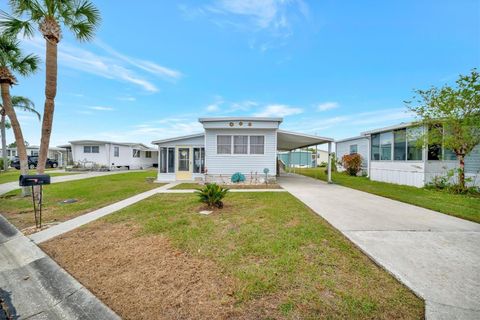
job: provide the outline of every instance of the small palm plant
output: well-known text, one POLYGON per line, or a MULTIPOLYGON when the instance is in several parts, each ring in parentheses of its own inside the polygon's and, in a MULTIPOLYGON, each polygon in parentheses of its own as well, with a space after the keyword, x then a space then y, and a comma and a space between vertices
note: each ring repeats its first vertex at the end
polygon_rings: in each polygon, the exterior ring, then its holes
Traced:
POLYGON ((200 201, 208 205, 208 207, 212 207, 223 208, 223 204, 222 200, 225 196, 228 191, 229 190, 220 186, 215 183, 206 184, 203 188, 196 192, 200 199, 200 201))

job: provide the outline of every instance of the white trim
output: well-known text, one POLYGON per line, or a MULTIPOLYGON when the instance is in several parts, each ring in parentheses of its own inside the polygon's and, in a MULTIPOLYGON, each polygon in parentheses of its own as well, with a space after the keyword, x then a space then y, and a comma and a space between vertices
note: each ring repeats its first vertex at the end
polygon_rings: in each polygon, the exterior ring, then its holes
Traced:
POLYGON ((155 145, 162 144, 168 142, 174 142, 174 141, 198 137, 205 136, 205 133, 197 133, 195 134, 187 135, 170 138, 165 139, 157 140, 152 141, 152 144, 157 144, 155 145))

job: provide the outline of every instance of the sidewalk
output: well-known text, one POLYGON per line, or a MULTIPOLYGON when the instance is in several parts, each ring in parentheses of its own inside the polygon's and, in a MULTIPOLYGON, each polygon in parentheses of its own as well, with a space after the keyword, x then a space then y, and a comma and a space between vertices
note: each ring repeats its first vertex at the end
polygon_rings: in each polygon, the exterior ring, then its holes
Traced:
POLYGON ((99 319, 114 320, 120 320, 118 316, 57 264, 40 249, 0 215, 0 298, 3 302, 0 308, 0 318, 13 319, 33 319, 37 320, 44 319, 54 320, 59 319, 80 319, 95 320, 99 319))

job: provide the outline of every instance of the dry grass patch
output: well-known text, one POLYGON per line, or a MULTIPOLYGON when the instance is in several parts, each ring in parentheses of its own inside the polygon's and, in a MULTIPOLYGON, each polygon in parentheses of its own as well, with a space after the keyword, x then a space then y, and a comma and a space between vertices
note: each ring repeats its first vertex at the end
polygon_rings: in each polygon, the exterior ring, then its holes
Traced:
POLYGON ((149 319, 308 319, 334 318, 355 319, 419 319, 424 317, 424 302, 372 262, 338 232, 288 193, 231 193, 226 198, 226 207, 207 216, 197 214, 201 207, 193 194, 159 194, 92 224, 44 244, 44 249, 77 278, 124 318, 149 319))

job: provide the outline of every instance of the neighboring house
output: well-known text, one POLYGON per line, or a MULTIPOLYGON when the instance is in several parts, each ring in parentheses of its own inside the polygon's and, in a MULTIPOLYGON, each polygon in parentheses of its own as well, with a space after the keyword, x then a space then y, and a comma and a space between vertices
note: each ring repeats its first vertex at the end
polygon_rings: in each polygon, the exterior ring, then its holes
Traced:
MULTIPOLYGON (((48 153, 47 157, 50 159, 56 160, 60 168, 68 163, 65 160, 66 153, 66 149, 65 148, 57 147, 50 147, 48 153)), ((27 156, 38 156, 39 151, 40 147, 35 145, 31 145, 26 147, 27 156)), ((18 156, 17 148, 13 148, 7 148, 7 157, 11 160, 12 160, 17 156, 18 156)))
MULTIPOLYGON (((362 133, 361 137, 345 140, 337 145, 337 152, 340 156, 339 147, 345 150, 347 144, 353 145, 352 141, 357 141, 368 145, 368 164, 367 173, 371 180, 421 187, 429 183, 436 177, 445 177, 450 169, 458 168, 459 164, 453 151, 447 150, 441 145, 431 145, 423 147, 418 147, 417 140, 425 128, 417 126, 413 123, 401 123, 401 124, 369 131, 362 133)), ((480 185, 480 146, 477 146, 465 159, 465 176, 473 180, 470 184, 480 185)))
POLYGON ((70 141, 68 146, 62 146, 67 148, 71 156, 73 163, 83 165, 87 167, 96 165, 103 166, 110 170, 117 168, 125 167, 129 169, 142 169, 157 166, 158 162, 158 154, 157 150, 140 143, 120 143, 109 141, 87 140, 79 140, 75 141, 70 141))
POLYGON ((328 160, 328 151, 322 150, 317 150, 317 166, 320 166, 323 162, 323 164, 327 164, 328 160))
POLYGON ((367 137, 363 136, 358 136, 350 138, 346 139, 335 141, 336 147, 336 157, 339 164, 338 169, 340 171, 344 171, 345 169, 340 163, 343 156, 356 153, 360 155, 362 160, 362 165, 361 165, 363 173, 368 171, 369 153, 369 142, 367 137))
POLYGON ((278 157, 285 165, 287 167, 303 168, 304 167, 315 167, 316 163, 315 162, 315 155, 313 152, 306 150, 296 150, 291 152, 279 152, 278 157))
POLYGON ((199 122, 204 126, 204 132, 186 136, 153 141, 159 148, 159 164, 158 181, 193 180, 228 182, 232 174, 239 172, 245 175, 248 181, 264 181, 266 171, 268 179, 274 179, 278 173, 277 162, 278 151, 289 151, 325 143, 331 144, 333 139, 314 136, 280 130, 279 127, 283 120, 281 118, 243 117, 229 117, 225 118, 200 118, 199 122))

